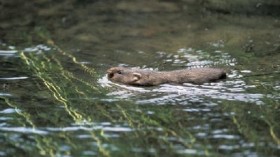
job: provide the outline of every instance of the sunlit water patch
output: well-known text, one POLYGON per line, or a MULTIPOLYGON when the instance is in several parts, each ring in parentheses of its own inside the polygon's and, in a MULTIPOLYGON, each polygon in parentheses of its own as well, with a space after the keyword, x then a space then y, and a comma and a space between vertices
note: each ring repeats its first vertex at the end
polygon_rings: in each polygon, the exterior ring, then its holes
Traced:
POLYGON ((14 50, 0 50, 0 56, 12 56, 16 54, 18 52, 14 50))
POLYGON ((0 130, 3 131, 15 132, 20 133, 31 134, 29 133, 36 134, 45 135, 49 133, 46 131, 45 131, 38 129, 31 128, 25 127, 1 127, 0 130))
POLYGON ((208 67, 223 66, 235 66, 237 63, 236 59, 232 57, 229 53, 218 50, 216 50, 210 54, 202 50, 198 50, 191 48, 180 48, 175 54, 171 54, 166 52, 157 52, 157 53, 163 62, 169 66, 179 67, 192 68, 208 67))
POLYGON ((14 46, 11 46, 4 43, 0 43, 0 57, 17 57, 20 51, 21 52, 29 52, 38 53, 36 54, 44 53, 48 52, 52 50, 52 48, 47 45, 41 44, 36 45, 34 46, 28 47, 21 49, 14 46))
POLYGON ((0 80, 19 80, 28 79, 29 77, 24 76, 20 76, 18 77, 5 77, 1 78, 0 76, 0 80))
MULTIPOLYGON (((108 137, 114 134, 115 133, 129 132, 134 131, 134 129, 129 127, 127 124, 125 126, 124 124, 120 125, 113 125, 109 122, 104 122, 97 124, 98 123, 90 124, 83 125, 81 124, 77 125, 77 124, 71 126, 65 127, 54 128, 50 127, 44 128, 38 128, 18 127, 1 127, 0 130, 7 130, 15 132, 29 133, 42 134, 47 134, 53 132, 62 132, 60 131, 67 132, 73 132, 81 130, 86 131, 102 130, 108 137)), ((16 111, 5 111, 7 110, 0 112, 1 115, 4 112, 12 112, 8 114, 10 114, 16 111)))
POLYGON ((46 45, 40 44, 35 46, 25 48, 24 47, 23 52, 36 52, 37 54, 50 51, 51 49, 52 51, 52 48, 46 45))

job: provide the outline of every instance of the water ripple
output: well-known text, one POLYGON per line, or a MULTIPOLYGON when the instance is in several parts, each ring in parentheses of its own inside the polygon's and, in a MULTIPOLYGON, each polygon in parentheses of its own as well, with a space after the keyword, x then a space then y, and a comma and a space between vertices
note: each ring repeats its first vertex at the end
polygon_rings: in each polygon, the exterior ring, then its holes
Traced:
POLYGON ((31 133, 36 134, 45 135, 49 133, 46 131, 41 130, 32 128, 24 127, 1 127, 0 130, 4 131, 13 132, 27 133, 31 133))
POLYGON ((19 80, 28 79, 29 77, 24 76, 21 76, 17 77, 6 77, 0 78, 0 80, 19 80))
POLYGON ((136 87, 114 83, 108 80, 106 75, 99 80, 100 85, 104 87, 109 87, 113 90, 107 95, 114 96, 116 100, 119 99, 131 99, 135 100, 138 104, 158 104, 173 103, 188 104, 188 102, 205 102, 206 99, 209 98, 221 100, 238 101, 255 103, 259 105, 264 103, 260 100, 265 96, 263 94, 255 93, 250 93, 246 92, 246 88, 254 88, 254 86, 247 86, 245 82, 241 80, 237 80, 233 81, 231 80, 222 82, 212 83, 208 83, 201 85, 186 84, 182 85, 175 85, 165 84, 155 87, 136 87))
POLYGON ((13 96, 11 94, 7 93, 0 93, 0 96, 13 96))
POLYGON ((15 50, 0 50, 0 56, 12 56, 16 54, 18 52, 15 50))

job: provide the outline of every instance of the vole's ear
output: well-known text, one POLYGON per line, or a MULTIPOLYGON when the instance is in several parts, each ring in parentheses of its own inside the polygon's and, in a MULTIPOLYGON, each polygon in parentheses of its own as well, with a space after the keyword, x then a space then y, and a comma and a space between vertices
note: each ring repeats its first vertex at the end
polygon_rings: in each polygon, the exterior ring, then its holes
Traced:
POLYGON ((139 73, 133 73, 133 81, 137 81, 141 79, 142 75, 139 73))

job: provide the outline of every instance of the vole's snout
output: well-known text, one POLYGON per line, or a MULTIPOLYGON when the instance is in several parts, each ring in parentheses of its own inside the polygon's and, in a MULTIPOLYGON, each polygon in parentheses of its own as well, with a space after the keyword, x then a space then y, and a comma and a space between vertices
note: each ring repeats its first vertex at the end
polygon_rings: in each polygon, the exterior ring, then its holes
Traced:
POLYGON ((108 74, 108 78, 113 78, 114 77, 114 73, 108 73, 107 76, 108 74))
POLYGON ((114 75, 114 73, 112 69, 109 69, 108 68, 107 73, 108 78, 112 78, 114 75))

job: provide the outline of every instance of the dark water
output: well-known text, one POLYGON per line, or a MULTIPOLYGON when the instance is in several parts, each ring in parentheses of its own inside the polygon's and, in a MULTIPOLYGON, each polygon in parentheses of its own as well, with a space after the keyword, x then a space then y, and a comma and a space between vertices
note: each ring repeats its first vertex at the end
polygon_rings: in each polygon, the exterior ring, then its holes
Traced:
POLYGON ((220 1, 185 1, 181 0, 171 1, 125 1, 111 0, 101 1, 95 0, 35 1, 25 2, 9 1, 0 1, 0 89, 0 156, 155 156, 224 156, 277 157, 280 153, 280 126, 279 122, 280 108, 280 61, 280 4, 277 0, 261 1, 253 0, 228 2, 220 1), (128 66, 159 70, 170 70, 186 68, 213 67, 222 67, 229 71, 228 77, 225 81, 200 85, 185 84, 181 85, 170 85, 166 84, 155 87, 133 87, 110 82, 106 77, 106 70, 113 66, 128 66))

